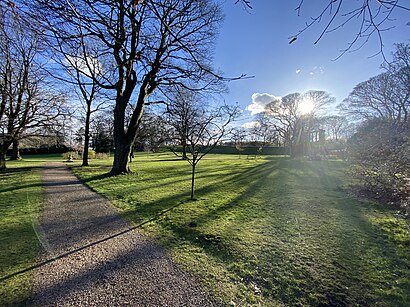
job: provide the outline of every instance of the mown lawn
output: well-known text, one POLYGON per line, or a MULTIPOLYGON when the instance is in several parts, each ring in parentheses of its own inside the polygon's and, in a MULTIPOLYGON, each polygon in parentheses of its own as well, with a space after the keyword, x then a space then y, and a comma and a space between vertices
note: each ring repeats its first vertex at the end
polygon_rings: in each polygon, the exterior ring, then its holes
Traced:
POLYGON ((282 157, 249 159, 226 155, 210 155, 198 164, 196 201, 189 201, 190 169, 188 162, 176 160, 174 156, 167 154, 139 154, 131 165, 136 174, 105 178, 101 175, 109 171, 111 161, 91 161, 92 166, 85 168, 73 167, 74 172, 88 185, 111 200, 127 218, 137 224, 158 217, 152 221, 143 225, 143 230, 168 248, 177 262, 198 277, 211 294, 227 305, 294 306, 317 306, 321 305, 342 306, 410 306, 410 242, 407 223, 394 215, 394 211, 375 204, 353 198, 344 190, 348 182, 344 175, 345 163, 340 161, 298 161, 282 157))
POLYGON ((36 233, 38 222, 38 217, 43 199, 41 183, 40 165, 49 157, 44 157, 40 160, 37 156, 30 161, 7 162, 8 169, 0 173, 0 290, 0 306, 10 306, 23 305, 25 300, 29 297, 31 290, 32 271, 12 277, 4 278, 10 275, 31 266, 36 262, 40 249, 40 245, 36 233))

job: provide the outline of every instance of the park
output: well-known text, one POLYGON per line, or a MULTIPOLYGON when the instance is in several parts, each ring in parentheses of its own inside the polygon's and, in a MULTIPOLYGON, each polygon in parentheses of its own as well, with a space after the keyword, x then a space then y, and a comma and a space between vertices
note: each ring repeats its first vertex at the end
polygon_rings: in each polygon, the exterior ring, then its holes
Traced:
MULTIPOLYGON (((190 182, 190 167, 185 161, 177 160, 171 152, 154 154, 137 153, 132 166, 140 165, 134 174, 114 178, 102 177, 110 168, 110 161, 93 161, 89 168, 81 168, 78 161, 69 166, 82 182, 108 199, 117 208, 120 215, 132 225, 141 225, 140 229, 165 247, 180 266, 196 275, 213 295, 225 303, 272 306, 282 303, 289 305, 307 305, 332 304, 340 306, 354 304, 381 304, 385 306, 405 306, 409 299, 408 294, 409 237, 406 221, 395 216, 395 210, 364 199, 359 199, 347 193, 347 181, 344 171, 347 163, 340 160, 316 161, 293 160, 282 156, 265 156, 256 160, 236 155, 210 155, 200 165, 197 176, 197 201, 189 200, 190 182)), ((41 166, 52 161, 62 161, 61 156, 53 157, 33 156, 10 165, 10 171, 2 175, 2 200, 7 199, 8 206, 3 209, 1 250, 2 275, 8 275, 30 266, 36 261, 36 253, 41 247, 33 230, 41 208, 42 201, 41 166)), ((29 271, 2 281, 2 298, 6 304, 25 297, 34 272, 29 271)))
POLYGON ((185 0, 53 1, 39 0, 0 2, 0 306, 403 306, 410 305, 410 45, 406 34, 409 6, 403 1, 312 1, 278 2, 185 0))

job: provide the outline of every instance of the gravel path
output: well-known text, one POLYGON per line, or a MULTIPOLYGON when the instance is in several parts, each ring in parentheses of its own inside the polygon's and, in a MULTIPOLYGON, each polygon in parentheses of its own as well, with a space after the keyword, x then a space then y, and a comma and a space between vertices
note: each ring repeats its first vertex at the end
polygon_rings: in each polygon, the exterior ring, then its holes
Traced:
POLYGON ((46 197, 46 204, 40 221, 42 242, 46 250, 42 260, 56 259, 35 270, 34 293, 28 305, 41 306, 213 306, 214 304, 200 288, 193 278, 187 275, 176 266, 162 248, 155 244, 137 230, 131 228, 116 212, 106 200, 86 187, 61 163, 51 163, 44 168, 43 175, 46 197))

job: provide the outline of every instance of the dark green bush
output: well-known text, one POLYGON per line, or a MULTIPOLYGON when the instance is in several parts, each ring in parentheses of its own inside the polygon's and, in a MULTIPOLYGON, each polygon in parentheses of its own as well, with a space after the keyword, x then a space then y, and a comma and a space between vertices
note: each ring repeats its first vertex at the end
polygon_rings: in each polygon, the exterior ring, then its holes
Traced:
POLYGON ((372 192, 378 197, 389 202, 399 203, 408 211, 409 207, 410 189, 410 129, 404 125, 391 122, 379 119, 374 119, 364 122, 357 132, 350 140, 348 144, 348 149, 351 165, 350 169, 352 174, 359 179, 365 188, 372 192))

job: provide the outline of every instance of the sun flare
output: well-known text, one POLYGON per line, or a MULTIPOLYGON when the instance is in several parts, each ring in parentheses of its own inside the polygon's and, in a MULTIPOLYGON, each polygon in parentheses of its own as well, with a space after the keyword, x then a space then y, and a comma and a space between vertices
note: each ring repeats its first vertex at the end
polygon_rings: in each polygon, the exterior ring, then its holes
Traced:
POLYGON ((310 113, 314 110, 315 106, 315 105, 313 101, 309 99, 306 99, 302 101, 299 106, 298 109, 301 115, 305 115, 310 113))

